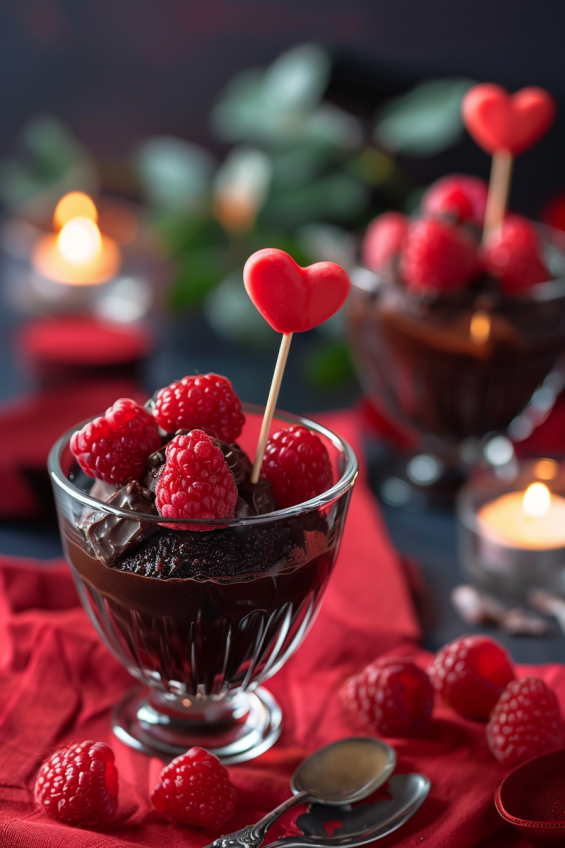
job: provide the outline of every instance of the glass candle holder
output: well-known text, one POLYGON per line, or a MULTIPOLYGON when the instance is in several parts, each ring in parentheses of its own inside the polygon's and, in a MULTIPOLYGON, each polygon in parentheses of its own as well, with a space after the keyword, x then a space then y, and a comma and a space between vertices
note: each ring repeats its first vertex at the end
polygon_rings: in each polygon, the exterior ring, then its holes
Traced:
POLYGON ((526 595, 532 588, 541 587, 559 591, 565 590, 565 474, 560 464, 550 458, 518 462, 514 459, 506 470, 483 471, 467 483, 460 492, 457 501, 459 557, 464 571, 475 582, 489 589, 516 595, 526 595))
MULTIPOLYGON (((0 231, 0 244, 2 251, 2 274, 6 301, 11 308, 23 315, 92 315, 104 320, 127 324, 143 320, 151 311, 166 280, 165 262, 159 246, 144 224, 144 210, 134 204, 108 197, 96 197, 96 204, 86 195, 71 193, 67 198, 77 195, 91 206, 92 220, 79 210, 76 218, 56 223, 46 216, 6 220, 0 231)), ((66 201, 63 197, 55 211, 55 220, 58 207, 66 201)))
MULTIPOLYGON (((208 520, 175 520, 175 525, 218 525, 212 530, 171 529, 163 517, 121 510, 88 495, 93 481, 81 473, 68 442, 78 426, 63 436, 52 449, 49 462, 64 549, 83 604, 105 644, 140 684, 114 709, 113 730, 124 743, 155 756, 174 757, 196 744, 206 748, 230 764, 257 756, 271 746, 281 733, 282 713, 273 696, 260 685, 284 665, 303 640, 315 618, 336 559, 352 489, 357 475, 357 460, 351 448, 339 436, 312 421, 284 413, 277 413, 274 426, 302 424, 317 433, 327 446, 337 481, 328 491, 305 503, 267 514, 243 518, 208 520), (94 511, 125 530, 143 526, 151 535, 136 548, 153 575, 158 575, 161 562, 169 556, 184 557, 188 571, 186 577, 165 579, 139 572, 129 557, 127 569, 107 565, 96 556, 83 530, 86 516, 94 511)), ((262 408, 246 406, 246 424, 240 443, 244 448, 252 444, 262 416, 262 408)))

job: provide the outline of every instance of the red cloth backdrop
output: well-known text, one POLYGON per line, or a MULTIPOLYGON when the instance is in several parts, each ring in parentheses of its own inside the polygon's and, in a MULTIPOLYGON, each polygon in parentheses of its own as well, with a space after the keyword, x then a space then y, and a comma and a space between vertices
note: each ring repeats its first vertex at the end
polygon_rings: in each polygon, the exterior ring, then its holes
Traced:
MULTIPOLYGON (((5 557, 0 560, 0 848, 14 848, 136 848, 140 846, 199 848, 211 842, 213 835, 164 823, 150 806, 149 793, 163 764, 129 749, 111 736, 110 709, 132 683, 131 678, 103 645, 79 604, 65 564, 46 565, 5 557), (110 742, 115 752, 120 776, 120 814, 112 828, 97 832, 56 824, 33 806, 33 784, 38 767, 46 755, 62 744, 88 738, 110 742)), ((336 694, 343 679, 383 652, 409 654, 425 667, 431 657, 416 646, 419 632, 403 574, 362 475, 354 492, 342 550, 319 617, 303 646, 267 685, 283 706, 285 721, 283 735, 273 749, 250 763, 229 768, 241 800, 229 827, 230 831, 253 821, 289 796, 289 777, 304 755, 324 743, 356 732, 342 715, 336 694)), ((381 847, 472 848, 488 838, 488 846, 517 846, 523 844, 502 826, 491 799, 504 770, 488 753, 483 724, 457 718, 450 710, 437 706, 431 727, 423 738, 391 741, 398 751, 398 772, 421 771, 432 779, 432 793, 413 819, 400 830, 378 843, 381 847)), ((355 445, 359 442, 354 414, 340 414, 325 418, 325 422, 355 445)), ((565 669, 559 665, 535 669, 556 689, 565 712, 565 669)), ((532 671, 521 667, 520 675, 532 671)))

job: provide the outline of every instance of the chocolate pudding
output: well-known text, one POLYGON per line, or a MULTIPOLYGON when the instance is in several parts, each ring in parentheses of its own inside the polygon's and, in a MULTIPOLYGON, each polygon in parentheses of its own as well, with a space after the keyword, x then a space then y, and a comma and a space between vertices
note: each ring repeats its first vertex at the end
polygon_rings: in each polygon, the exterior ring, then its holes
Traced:
POLYGON ((162 692, 181 696, 216 695, 245 686, 279 666, 301 638, 318 605, 334 564, 347 499, 339 502, 331 511, 313 510, 296 516, 278 517, 270 485, 263 477, 256 485, 249 482, 251 463, 239 446, 219 443, 238 486, 236 519, 268 514, 264 523, 234 525, 201 532, 172 529, 156 514, 154 489, 164 460, 164 449, 149 456, 145 477, 120 488, 90 482, 76 466, 70 475, 78 485, 101 499, 99 508, 83 507, 77 519, 60 516, 65 553, 76 575, 81 598, 113 651, 134 676, 162 692), (132 513, 126 517, 108 511, 112 507, 132 513))
POLYGON ((480 437, 491 431, 504 431, 515 416, 523 410, 545 378, 556 366, 565 348, 565 282, 556 280, 535 287, 530 294, 518 297, 505 295, 483 278, 470 288, 447 294, 425 297, 412 294, 395 278, 386 279, 362 270, 357 283, 354 276, 348 310, 349 340, 365 390, 370 398, 393 413, 396 418, 417 428, 422 432, 457 441, 470 437, 480 437))

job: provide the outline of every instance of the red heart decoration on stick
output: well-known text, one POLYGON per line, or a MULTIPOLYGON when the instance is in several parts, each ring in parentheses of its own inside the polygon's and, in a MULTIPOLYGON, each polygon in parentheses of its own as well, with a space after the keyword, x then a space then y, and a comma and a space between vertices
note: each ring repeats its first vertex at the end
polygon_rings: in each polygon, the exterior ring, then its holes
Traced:
POLYGON ((553 123, 556 112, 556 104, 551 95, 543 89, 535 87, 525 88, 511 95, 503 88, 494 84, 479 84, 468 90, 462 101, 462 115, 466 128, 477 143, 489 154, 504 150, 514 155, 522 153, 540 140, 553 123))
POLYGON ((310 330, 330 318, 345 302, 351 286, 347 273, 338 265, 330 262, 321 262, 302 268, 286 253, 280 249, 267 248, 256 252, 247 261, 243 271, 245 287, 252 301, 260 313, 277 332, 285 334, 310 330))

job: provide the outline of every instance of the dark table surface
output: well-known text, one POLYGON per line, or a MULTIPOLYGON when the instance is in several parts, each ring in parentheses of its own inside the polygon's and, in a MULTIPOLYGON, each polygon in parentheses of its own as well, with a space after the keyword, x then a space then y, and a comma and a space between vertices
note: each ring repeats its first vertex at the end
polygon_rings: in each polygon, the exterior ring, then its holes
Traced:
MULTIPOLYGON (((419 512, 380 504, 393 543, 400 553, 417 561, 425 578, 432 604, 423 621, 425 647, 435 650, 446 642, 466 632, 488 632, 507 645, 516 662, 539 663, 565 660, 565 638, 555 622, 551 622, 551 633, 544 637, 521 637, 505 635, 491 628, 475 628, 463 623, 452 608, 449 597, 451 589, 464 580, 459 567, 456 550, 456 520, 453 510, 427 510, 419 512)), ((267 351, 246 350, 219 341, 198 315, 168 324, 161 329, 159 349, 148 361, 141 376, 148 393, 187 373, 214 371, 229 375, 238 394, 251 402, 265 402, 276 355, 276 347, 267 351)), ((359 399, 359 390, 353 383, 332 391, 311 388, 302 371, 302 354, 309 345, 316 344, 316 339, 309 335, 295 339, 279 400, 280 407, 310 414, 332 408, 343 408, 359 399)), ((0 523, 0 553, 48 559, 62 554, 56 526, 12 525, 0 523)), ((18 327, 15 317, 5 310, 0 312, 0 401, 12 399, 34 388, 20 370, 14 352, 14 337, 18 327)), ((371 462, 374 454, 369 445, 368 456, 371 462)))

